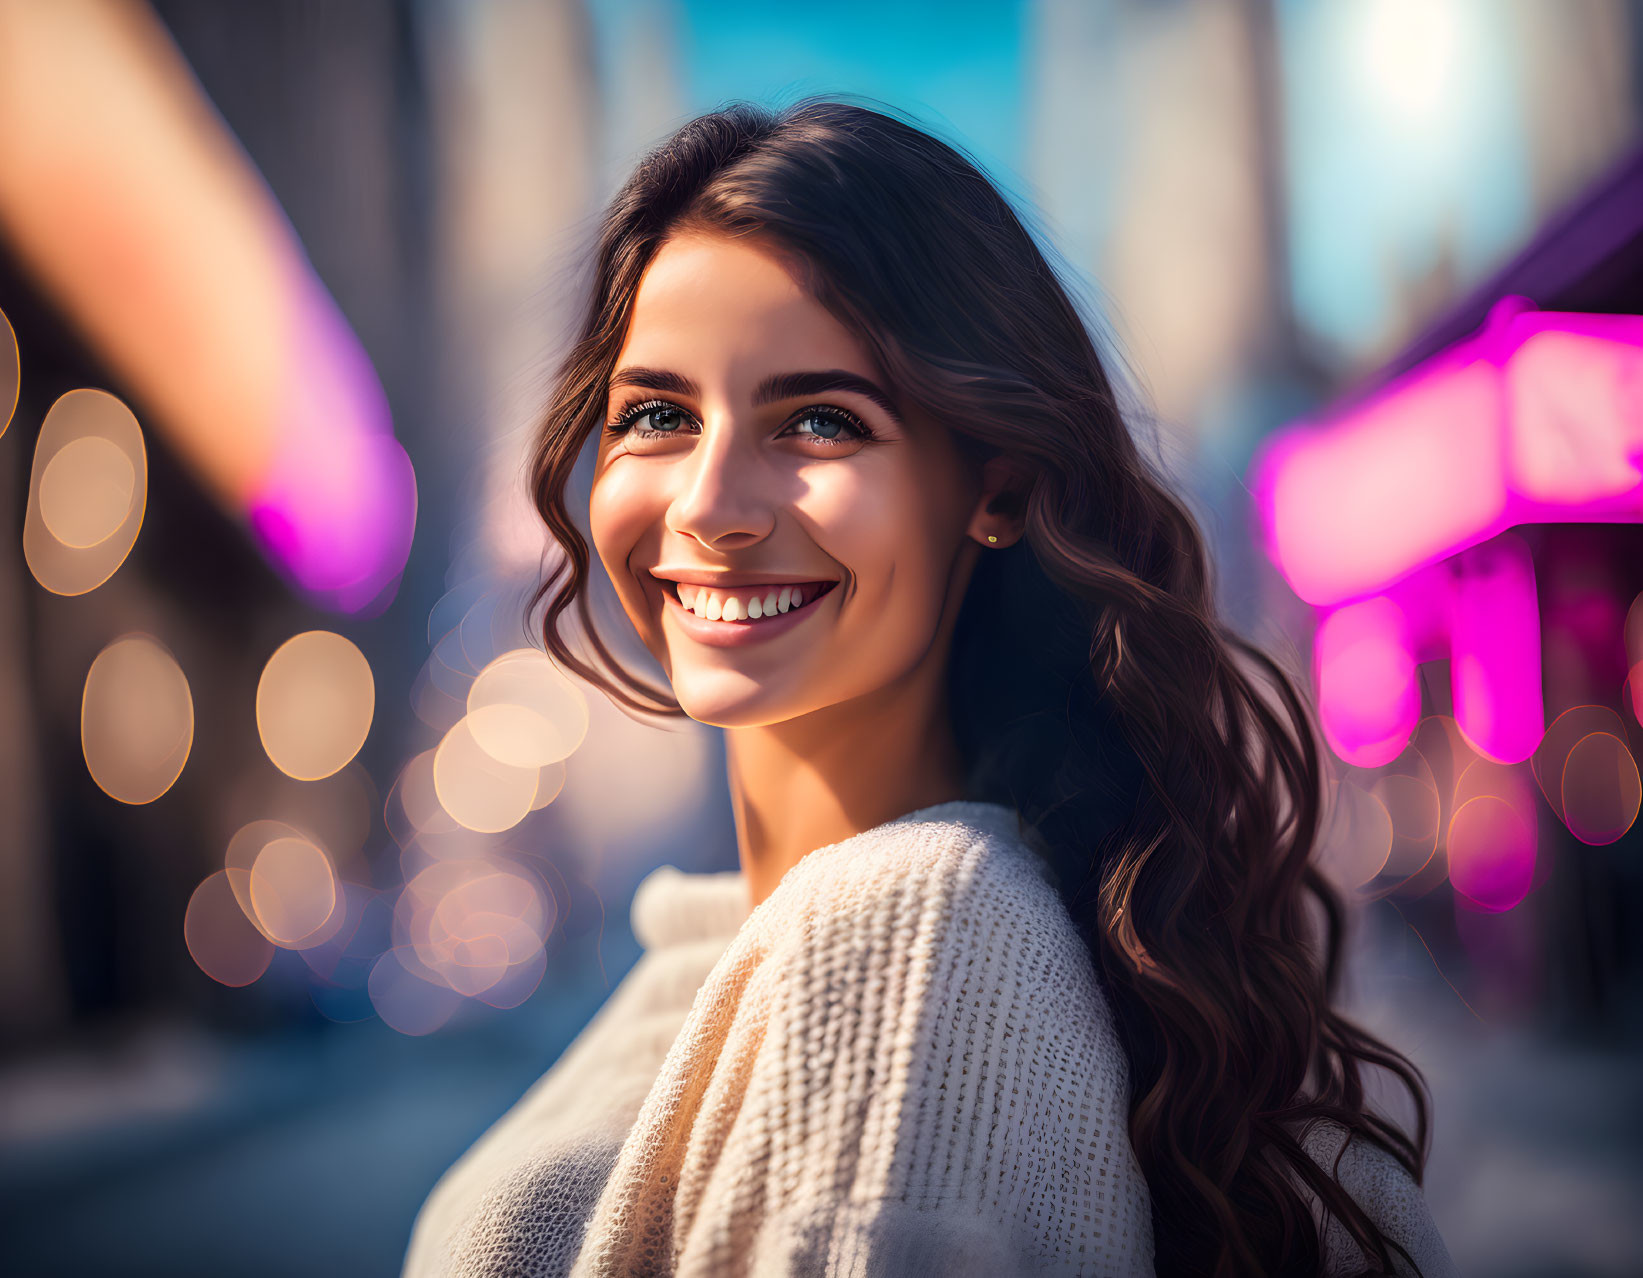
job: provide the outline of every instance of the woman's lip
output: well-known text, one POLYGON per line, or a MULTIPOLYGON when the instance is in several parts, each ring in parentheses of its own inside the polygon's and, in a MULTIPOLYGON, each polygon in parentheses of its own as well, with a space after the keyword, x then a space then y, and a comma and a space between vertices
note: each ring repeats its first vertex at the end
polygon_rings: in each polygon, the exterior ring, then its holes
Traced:
POLYGON ((771 618, 745 622, 714 621, 699 616, 684 607, 673 587, 663 590, 666 614, 671 615, 688 636, 708 646, 723 647, 739 647, 777 637, 798 625, 833 592, 831 588, 802 606, 771 618))
POLYGON ((831 578, 815 579, 806 579, 794 577, 774 578, 742 578, 735 580, 712 578, 693 580, 689 577, 675 577, 653 572, 652 576, 667 586, 690 585, 723 591, 735 591, 751 586, 779 590, 785 586, 834 586, 838 580, 831 578))

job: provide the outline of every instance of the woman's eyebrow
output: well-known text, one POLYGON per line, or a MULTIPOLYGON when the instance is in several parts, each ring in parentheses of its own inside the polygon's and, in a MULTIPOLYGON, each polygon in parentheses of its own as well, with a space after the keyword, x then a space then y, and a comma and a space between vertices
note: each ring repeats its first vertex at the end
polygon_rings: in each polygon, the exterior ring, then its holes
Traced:
MULTIPOLYGON (((776 374, 764 379, 755 390, 753 402, 758 405, 838 391, 853 392, 873 403, 889 416, 898 426, 903 424, 902 415, 890 396, 872 380, 846 370, 834 369, 776 374)), ((610 389, 627 386, 699 398, 700 390, 696 383, 688 377, 670 371, 634 366, 618 370, 611 378, 610 389)))

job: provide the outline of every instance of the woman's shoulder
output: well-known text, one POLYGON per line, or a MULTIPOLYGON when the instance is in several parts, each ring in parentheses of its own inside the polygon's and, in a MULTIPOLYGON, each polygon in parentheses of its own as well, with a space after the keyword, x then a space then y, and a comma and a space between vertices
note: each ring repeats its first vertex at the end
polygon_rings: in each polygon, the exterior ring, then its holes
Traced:
MULTIPOLYGON (((1303 1149, 1324 1172, 1331 1175, 1386 1236, 1404 1248, 1418 1265, 1423 1278, 1455 1278, 1457 1271, 1431 1215, 1423 1190, 1400 1161, 1383 1147, 1349 1131, 1343 1124, 1332 1120, 1318 1120, 1299 1127, 1297 1134, 1303 1149)), ((1303 1190, 1311 1201, 1326 1259, 1324 1278, 1360 1273, 1369 1262, 1336 1215, 1325 1212, 1318 1196, 1303 1190)), ((1396 1273, 1414 1273, 1394 1253, 1396 1273)))
POLYGON ((913 813, 805 857, 751 914, 707 980, 623 1151, 592 1231, 592 1253, 613 1263, 626 1255, 635 1220, 661 1220, 676 1249, 709 1271, 732 1254, 775 1272, 818 1271, 821 1257, 847 1255, 907 1272, 908 1257, 950 1260, 954 1240, 968 1237, 964 1272, 1151 1272, 1150 1208, 1145 1183, 1127 1142, 1127 1065, 1093 967, 1041 861, 1011 812, 996 805, 945 804, 913 813))

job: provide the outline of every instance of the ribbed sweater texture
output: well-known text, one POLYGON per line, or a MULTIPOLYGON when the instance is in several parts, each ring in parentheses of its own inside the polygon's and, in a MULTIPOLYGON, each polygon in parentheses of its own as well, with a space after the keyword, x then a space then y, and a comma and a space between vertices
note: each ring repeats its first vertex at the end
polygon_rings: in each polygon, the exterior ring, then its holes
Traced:
MULTIPOLYGON (((958 800, 916 811, 804 856, 755 910, 742 873, 690 874, 662 865, 639 885, 631 914, 644 954, 554 1067, 446 1173, 417 1217, 404 1278, 605 1278, 618 1275, 1008 1278, 1024 1274, 1153 1275, 1154 1240, 1148 1189, 1127 1137, 1128 1066, 1101 984, 1040 852, 1009 807, 958 800)), ((1352 1141, 1337 1171, 1348 1190, 1436 1278, 1455 1273, 1418 1188, 1392 1158, 1352 1141)), ((1325 1236, 1329 1275, 1352 1273, 1362 1256, 1332 1218, 1325 1236)), ((1328 1168, 1344 1134, 1320 1129, 1306 1145, 1328 1168)))

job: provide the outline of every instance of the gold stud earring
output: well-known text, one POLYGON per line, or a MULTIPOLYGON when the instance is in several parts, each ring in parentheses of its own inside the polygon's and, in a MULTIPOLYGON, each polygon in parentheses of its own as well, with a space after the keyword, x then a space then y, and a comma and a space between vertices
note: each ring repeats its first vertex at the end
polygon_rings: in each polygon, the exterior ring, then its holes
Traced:
POLYGON ((988 535, 987 539, 989 543, 996 543, 997 539, 996 535, 988 535))

